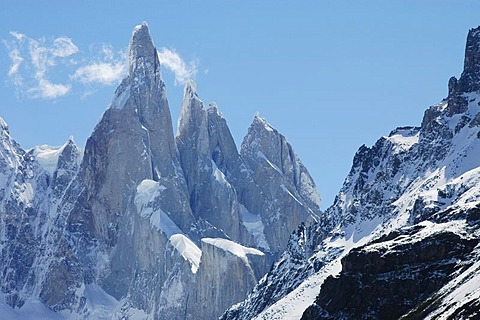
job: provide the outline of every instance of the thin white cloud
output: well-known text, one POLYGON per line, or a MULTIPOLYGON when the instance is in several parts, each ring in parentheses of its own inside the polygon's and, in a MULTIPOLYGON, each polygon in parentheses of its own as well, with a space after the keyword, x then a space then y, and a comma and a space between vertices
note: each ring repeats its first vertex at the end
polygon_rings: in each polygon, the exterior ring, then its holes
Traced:
POLYGON ((10 34, 18 40, 22 40, 26 37, 25 34, 20 33, 15 31, 11 31, 10 34))
POLYGON ((110 85, 115 83, 122 79, 125 74, 125 63, 118 61, 120 62, 110 63, 105 62, 95 63, 77 69, 71 79, 77 80, 83 83, 99 83, 105 85, 110 85))
POLYGON ((48 65, 54 65, 53 60, 49 61, 48 56, 48 49, 37 41, 33 39, 30 39, 28 49, 31 61, 35 69, 35 77, 39 78, 43 78, 44 75, 47 69, 48 65))
POLYGON ((162 48, 158 51, 158 55, 161 65, 174 73, 175 77, 175 84, 185 84, 189 80, 193 79, 197 73, 198 67, 198 62, 195 60, 191 61, 187 64, 175 50, 171 50, 167 48, 162 48))
MULTIPOLYGON (((110 45, 104 44, 100 46, 91 43, 87 52, 81 51, 71 38, 64 36, 53 38, 44 38, 34 39, 20 32, 12 31, 10 39, 2 41, 7 48, 11 63, 7 75, 16 89, 17 94, 39 99, 55 99, 73 92, 79 93, 84 98, 95 92, 98 85, 106 86, 118 83, 128 73, 125 52, 114 50, 110 45)), ((163 68, 173 73, 175 78, 175 84, 184 84, 196 76, 198 69, 198 60, 193 60, 187 63, 174 49, 162 48, 158 52, 158 57, 163 68)))
POLYGON ((20 51, 17 49, 13 49, 13 50, 9 52, 9 56, 12 61, 12 64, 7 75, 12 76, 18 73, 19 69, 20 66, 23 61, 23 59, 20 54, 20 51))
MULTIPOLYGON (((21 66, 24 59, 22 56, 19 46, 16 42, 7 41, 3 40, 3 42, 7 49, 9 57, 11 61, 11 65, 8 71, 8 75, 12 81, 15 87, 19 87, 22 85, 23 81, 22 75, 19 72, 21 66)), ((21 34, 16 32, 11 32, 11 35, 17 39, 19 42, 25 37, 21 34)))
POLYGON ((39 80, 38 86, 29 89, 28 91, 34 98, 53 99, 66 95, 71 89, 70 85, 59 84, 55 84, 43 78, 39 80))
POLYGON ((66 95, 70 92, 71 85, 67 83, 54 83, 47 78, 47 73, 59 62, 64 62, 64 58, 68 57, 78 52, 78 48, 69 37, 58 37, 48 41, 44 38, 36 39, 31 38, 24 34, 14 31, 9 33, 13 38, 11 41, 3 41, 7 48, 11 62, 8 74, 18 92, 25 93, 32 98, 53 99, 66 95))
POLYGON ((7 47, 9 56, 12 62, 8 72, 8 76, 13 76, 18 73, 20 66, 24 59, 21 55, 19 48, 15 45, 10 44, 6 42, 4 42, 7 47))
POLYGON ((99 58, 88 64, 78 68, 70 78, 85 84, 92 84, 111 85, 117 83, 126 75, 127 71, 125 57, 125 52, 120 52, 115 54, 111 46, 103 44, 99 53, 99 58))
POLYGON ((114 55, 113 48, 109 45, 103 44, 102 47, 102 52, 104 56, 104 59, 108 61, 113 61, 114 59, 114 55))
POLYGON ((54 40, 54 44, 52 49, 51 50, 52 55, 58 57, 67 57, 78 52, 78 47, 74 44, 70 38, 66 37, 59 37, 54 40))
POLYGON ((33 98, 54 99, 66 95, 70 90, 70 85, 64 84, 54 84, 46 78, 46 73, 49 68, 55 66, 55 58, 57 57, 64 58, 74 53, 75 48, 78 52, 78 48, 72 43, 64 42, 64 38, 56 38, 54 41, 53 47, 48 47, 44 45, 44 39, 40 42, 33 39, 29 39, 29 50, 32 63, 35 68, 35 73, 34 77, 37 81, 37 85, 28 89, 27 92, 30 93, 33 98), (74 46, 74 48, 70 46, 70 44, 74 46))

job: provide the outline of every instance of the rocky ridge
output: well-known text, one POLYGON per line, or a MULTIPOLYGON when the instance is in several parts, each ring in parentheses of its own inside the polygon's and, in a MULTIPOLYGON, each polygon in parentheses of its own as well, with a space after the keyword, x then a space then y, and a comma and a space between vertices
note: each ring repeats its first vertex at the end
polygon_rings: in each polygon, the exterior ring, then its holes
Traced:
POLYGON ((217 317, 229 306, 242 300, 285 248, 290 234, 300 222, 314 220, 320 213, 319 198, 312 179, 286 139, 262 119, 256 117, 239 153, 225 120, 214 104, 206 108, 198 96, 195 83, 187 82, 177 133, 175 137, 159 60, 147 24, 143 23, 133 29, 128 52, 128 73, 116 90, 113 99, 82 150, 71 139, 61 148, 41 146, 26 151, 10 137, 7 125, 1 119, 0 156, 0 245, 2 274, 0 308, 11 314, 11 307, 27 310, 38 301, 62 318, 71 319, 107 318, 112 319, 209 319, 217 317), (262 157, 257 156, 258 147, 255 142, 260 142, 262 157))
POLYGON ((324 319, 372 318, 393 319, 430 319, 475 318, 478 295, 478 284, 472 284, 480 275, 478 271, 478 208, 480 204, 479 175, 480 135, 479 131, 480 107, 478 80, 480 75, 479 53, 480 27, 468 31, 464 70, 459 80, 450 78, 448 97, 425 111, 421 127, 402 127, 381 138, 371 147, 361 146, 353 159, 352 168, 334 202, 318 222, 306 227, 301 225, 290 240, 286 250, 271 270, 259 283, 245 301, 232 307, 223 315, 221 319, 324 319))

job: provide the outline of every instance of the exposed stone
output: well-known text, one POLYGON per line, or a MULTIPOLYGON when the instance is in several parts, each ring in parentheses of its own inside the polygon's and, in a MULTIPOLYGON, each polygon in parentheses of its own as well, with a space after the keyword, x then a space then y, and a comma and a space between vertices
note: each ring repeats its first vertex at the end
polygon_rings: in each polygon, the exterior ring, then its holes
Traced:
POLYGON ((464 69, 460 78, 458 81, 458 93, 466 93, 476 91, 480 89, 480 27, 469 30, 466 43, 464 65, 464 69))
MULTIPOLYGON (((447 231, 436 233, 417 242, 411 243, 403 243, 402 238, 407 235, 399 234, 387 242, 392 246, 381 246, 377 249, 376 244, 388 241, 384 239, 373 243, 369 246, 352 250, 342 261, 342 273, 337 277, 330 277, 326 279, 316 300, 314 305, 305 312, 302 319, 321 319, 325 317, 337 319, 344 318, 366 318, 397 319, 426 299, 447 283, 454 272, 467 268, 468 264, 461 267, 457 264, 457 259, 463 259, 477 244, 479 240, 468 240, 447 231)), ((411 234, 407 231, 409 237, 413 237, 415 233, 411 234)))
POLYGON ((188 319, 216 319, 230 306, 243 300, 260 278, 267 271, 265 267, 267 263, 265 255, 250 249, 246 248, 246 253, 242 256, 244 249, 237 244, 221 239, 221 241, 233 246, 234 250, 239 250, 241 254, 235 254, 227 249, 215 244, 216 239, 204 239, 202 242, 202 260, 196 280, 196 286, 190 293, 188 319), (236 249, 237 245, 240 249, 236 249), (254 253, 247 253, 250 251, 254 253))

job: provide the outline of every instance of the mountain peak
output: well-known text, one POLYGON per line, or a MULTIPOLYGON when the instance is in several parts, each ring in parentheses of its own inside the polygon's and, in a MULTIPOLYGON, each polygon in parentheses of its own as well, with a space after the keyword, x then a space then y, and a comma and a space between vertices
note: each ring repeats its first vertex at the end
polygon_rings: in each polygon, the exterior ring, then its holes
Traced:
POLYGON ((464 65, 464 69, 460 78, 458 81, 458 92, 460 93, 476 91, 480 89, 480 26, 469 30, 466 43, 465 52, 464 65))
POLYGON ((276 131, 266 120, 266 119, 260 116, 258 112, 257 112, 254 117, 251 127, 261 129, 263 129, 271 132, 272 131, 276 131))
POLYGON ((187 98, 187 96, 193 97, 191 96, 197 96, 197 88, 196 83, 192 80, 188 80, 185 84, 184 90, 184 94, 187 98))
POLYGON ((153 71, 157 71, 159 63, 155 46, 151 37, 148 25, 145 21, 143 23, 134 27, 131 38, 129 48, 129 70, 130 74, 134 73, 138 68, 153 68, 153 71))
POLYGON ((467 38, 467 43, 466 43, 464 67, 466 69, 478 68, 480 64, 480 26, 476 28, 470 29, 467 38))
POLYGON ((9 133, 9 129, 8 124, 3 120, 4 119, 0 117, 0 130, 2 131, 6 131, 4 132, 9 133))

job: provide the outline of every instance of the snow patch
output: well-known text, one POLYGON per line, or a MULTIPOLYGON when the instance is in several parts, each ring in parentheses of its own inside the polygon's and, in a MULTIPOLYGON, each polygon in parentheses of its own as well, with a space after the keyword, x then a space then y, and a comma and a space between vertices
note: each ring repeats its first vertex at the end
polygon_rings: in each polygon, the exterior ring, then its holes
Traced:
POLYGON ((5 320, 67 320, 90 319, 107 320, 125 318, 133 320, 144 320, 150 317, 142 310, 131 308, 122 311, 122 301, 119 301, 105 292, 101 287, 96 284, 90 284, 88 285, 83 285, 77 290, 77 294, 85 297, 85 312, 83 309, 81 314, 71 310, 64 310, 57 313, 51 310, 38 300, 34 299, 28 299, 21 308, 12 308, 4 302, 0 295, 0 319, 5 320))
POLYGON ((190 263, 192 272, 196 273, 200 264, 201 251, 181 230, 162 209, 158 207, 158 203, 155 201, 161 192, 167 188, 163 187, 160 183, 150 179, 144 179, 137 187, 137 192, 134 201, 138 213, 144 218, 149 219, 151 225, 165 234, 174 248, 181 254, 184 259, 190 263))
POLYGON ((137 208, 137 212, 141 212, 144 207, 150 203, 153 202, 159 191, 162 191, 166 189, 165 187, 160 185, 159 182, 150 179, 146 179, 141 181, 137 188, 135 197, 134 202, 137 208))
POLYGON ((119 89, 122 88, 122 90, 121 91, 116 93, 110 105, 110 108, 117 109, 122 109, 125 105, 130 96, 130 89, 131 87, 132 86, 128 85, 124 87, 119 87, 119 89))
POLYGON ((71 136, 68 141, 64 145, 60 146, 55 146, 43 145, 35 146, 32 150, 34 156, 37 161, 45 171, 46 171, 52 176, 57 168, 59 156, 72 139, 71 136))
POLYGON ((303 206, 302 202, 297 199, 288 189, 285 185, 281 184, 283 185, 280 185, 280 186, 284 192, 285 192, 291 196, 296 202, 303 206))
POLYGON ((225 239, 221 238, 202 238, 202 242, 209 244, 228 252, 242 259, 243 262, 248 265, 249 264, 247 255, 259 255, 263 257, 264 253, 257 249, 246 247, 239 244, 230 240, 225 239))
POLYGON ((254 122, 255 120, 264 127, 267 131, 272 132, 274 131, 273 127, 269 124, 267 123, 266 119, 261 117, 258 113, 256 113, 254 118, 254 122))
POLYGON ((269 161, 263 152, 259 151, 258 150, 257 155, 258 157, 266 161, 272 168, 278 172, 278 173, 283 174, 283 173, 276 165, 269 161))
POLYGON ((319 272, 312 275, 304 281, 294 290, 277 302, 263 311, 252 320, 286 320, 301 319, 302 316, 306 308, 313 304, 322 284, 328 276, 338 274, 341 270, 341 266, 340 259, 337 259, 328 264, 319 272))
POLYGON ((23 203, 28 205, 31 204, 32 201, 34 196, 34 188, 33 188, 31 183, 29 182, 27 182, 21 185, 21 187, 22 190, 19 194, 19 198, 23 203))
POLYGON ((377 229, 381 229, 382 225, 382 218, 378 217, 374 217, 373 219, 366 219, 358 221, 354 224, 349 225, 344 229, 345 233, 345 239, 350 239, 351 238, 354 243, 356 243, 368 236, 372 234, 377 229))
POLYGON ((222 171, 220 171, 214 161, 212 159, 212 166, 214 173, 215 179, 219 182, 223 184, 229 184, 225 176, 222 171))
POLYGON ((137 187, 137 192, 134 201, 138 213, 144 218, 148 218, 152 226, 165 233, 168 238, 174 234, 178 233, 182 233, 178 227, 161 208, 158 208, 158 204, 155 203, 155 200, 166 187, 151 179, 144 179, 137 187))
POLYGON ((119 309, 119 302, 114 298, 106 293, 101 287, 96 284, 89 284, 85 286, 84 296, 85 294, 87 307, 89 311, 89 316, 93 319, 110 319, 112 315, 115 311, 119 309))
POLYGON ((15 308, 15 310, 5 303, 0 300, 0 318, 3 320, 16 320, 20 319, 25 320, 63 320, 66 318, 59 314, 54 312, 46 307, 44 304, 37 300, 27 300, 23 306, 19 309, 15 308))
POLYGON ((202 253, 196 244, 192 242, 189 238, 182 234, 175 234, 170 237, 169 241, 172 245, 182 256, 186 260, 191 264, 192 273, 197 273, 200 262, 202 253))
POLYGON ((403 244, 413 245, 413 244, 421 241, 426 238, 431 236, 437 233, 445 232, 445 230, 456 233, 462 236, 462 232, 466 227, 466 222, 463 220, 456 220, 451 222, 441 223, 437 224, 429 221, 423 221, 417 225, 425 227, 419 231, 412 236, 406 237, 400 237, 389 240, 371 244, 365 247, 365 250, 370 251, 376 251, 382 249, 387 249, 391 247, 396 246, 403 244))
MULTIPOLYGON (((463 306, 473 301, 478 301, 480 298, 480 289, 479 285, 480 281, 480 262, 478 261, 468 269, 452 281, 440 291, 440 293, 449 292, 443 299, 440 307, 426 317, 426 319, 448 319, 456 313, 454 312, 463 306)), ((480 312, 479 310, 475 316, 479 316, 480 312)))
POLYGON ((399 134, 395 134, 385 138, 394 144, 393 150, 395 154, 396 153, 403 152, 408 150, 414 145, 418 143, 419 139, 419 132, 416 134, 411 136, 399 134))
POLYGON ((258 247, 260 247, 268 251, 270 251, 269 245, 264 233, 264 225, 261 219, 261 217, 250 212, 242 205, 240 203, 240 212, 242 219, 242 223, 246 228, 249 233, 253 235, 258 247))

